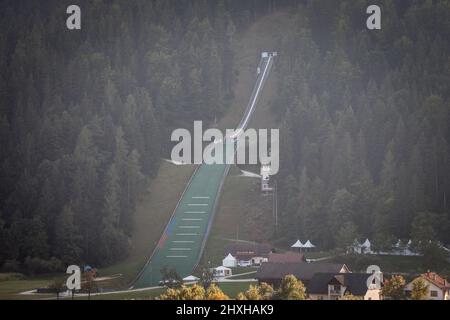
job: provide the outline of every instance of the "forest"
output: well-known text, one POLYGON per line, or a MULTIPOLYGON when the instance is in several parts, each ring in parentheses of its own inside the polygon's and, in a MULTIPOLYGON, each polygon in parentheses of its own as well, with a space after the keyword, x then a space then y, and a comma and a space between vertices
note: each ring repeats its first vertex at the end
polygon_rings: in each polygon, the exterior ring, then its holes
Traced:
POLYGON ((2 18, 0 24, 0 137, 1 141, 0 168, 0 263, 4 270, 23 270, 34 273, 58 270, 63 264, 87 262, 97 265, 107 265, 122 259, 127 255, 133 223, 133 215, 139 194, 157 173, 162 156, 168 152, 171 128, 186 127, 194 120, 210 121, 221 115, 232 95, 233 58, 230 43, 236 30, 245 26, 245 17, 238 17, 234 23, 224 2, 195 1, 185 2, 161 0, 154 1, 78 1, 82 9, 83 29, 69 32, 65 26, 67 1, 1 1, 2 18))
POLYGON ((281 0, 228 0, 76 1, 82 9, 82 30, 70 31, 65 28, 67 1, 22 1, 5 0, 0 2, 0 146, 0 270, 37 273, 61 270, 66 264, 86 262, 100 266, 110 265, 125 258, 132 244, 133 216, 139 196, 157 174, 161 160, 170 154, 170 133, 174 128, 191 127, 194 119, 210 123, 223 115, 233 98, 235 76, 233 41, 259 17, 281 10, 290 11, 295 27, 285 31, 276 48, 279 53, 274 71, 277 92, 270 105, 280 124, 280 171, 278 177, 281 228, 273 237, 278 241, 288 241, 294 238, 309 239, 324 248, 344 247, 359 237, 375 239, 377 247, 387 246, 399 239, 413 239, 418 245, 433 242, 450 243, 450 2, 444 0, 376 1, 382 8, 382 30, 366 29, 366 0, 281 0))
POLYGON ((282 222, 281 233, 288 239, 313 239, 319 246, 344 248, 357 239, 371 238, 378 249, 388 248, 401 239, 407 242, 410 238, 419 250, 435 250, 438 242, 450 244, 450 145, 450 2, 431 1, 377 1, 382 9, 382 30, 369 30, 365 28, 365 16, 361 14, 368 5, 368 1, 311 1, 295 13, 295 28, 288 30, 278 46, 284 57, 277 62, 278 90, 273 106, 282 124, 280 129, 281 145, 279 187, 282 222))

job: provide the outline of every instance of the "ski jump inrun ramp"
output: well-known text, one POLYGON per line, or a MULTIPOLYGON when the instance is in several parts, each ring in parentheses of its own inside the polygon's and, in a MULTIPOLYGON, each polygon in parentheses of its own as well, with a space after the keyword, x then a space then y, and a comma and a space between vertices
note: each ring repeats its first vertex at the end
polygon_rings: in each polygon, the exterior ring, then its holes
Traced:
MULTIPOLYGON (((200 164, 192 175, 154 251, 132 285, 133 288, 143 288, 159 285, 162 278, 161 270, 163 267, 174 268, 181 277, 185 277, 191 274, 199 262, 202 255, 213 220, 222 186, 230 166, 226 164, 200 164)), ((244 131, 250 119, 263 90, 264 84, 269 76, 275 54, 263 52, 259 63, 256 81, 248 105, 240 122, 235 131, 238 135, 244 131)))

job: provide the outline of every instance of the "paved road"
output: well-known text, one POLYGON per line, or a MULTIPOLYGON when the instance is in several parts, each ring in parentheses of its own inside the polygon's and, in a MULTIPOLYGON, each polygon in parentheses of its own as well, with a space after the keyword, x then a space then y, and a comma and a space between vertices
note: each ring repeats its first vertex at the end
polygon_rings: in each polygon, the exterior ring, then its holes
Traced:
MULTIPOLYGON (((201 257, 214 216, 215 209, 224 179, 228 173, 229 165, 223 164, 202 164, 197 168, 187 186, 155 250, 134 283, 132 288, 143 288, 158 285, 162 277, 160 270, 165 266, 176 269, 177 273, 182 277, 190 275, 201 257)), ((245 129, 254 110, 272 66, 273 58, 271 55, 261 58, 259 65, 260 72, 258 76, 249 102, 242 119, 236 130, 237 134, 233 136, 231 140, 227 140, 227 144, 234 143, 233 139, 237 138, 245 129)))

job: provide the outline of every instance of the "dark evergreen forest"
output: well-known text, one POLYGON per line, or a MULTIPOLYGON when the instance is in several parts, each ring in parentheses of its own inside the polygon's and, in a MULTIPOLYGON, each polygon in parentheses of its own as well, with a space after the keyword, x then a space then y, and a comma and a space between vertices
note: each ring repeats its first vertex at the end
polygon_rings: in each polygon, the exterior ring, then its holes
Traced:
POLYGON ((355 238, 370 238, 379 249, 389 247, 399 239, 406 240, 411 239, 419 249, 436 251, 437 242, 450 243, 450 61, 450 3, 446 1, 378 1, 383 13, 381 30, 368 30, 365 25, 366 16, 362 15, 370 1, 311 1, 295 13, 296 26, 281 39, 278 50, 283 54, 277 62, 278 88, 274 109, 282 122, 279 188, 282 222, 281 232, 288 238, 311 239, 321 246, 344 248, 352 243, 355 238))
POLYGON ((214 121, 226 111, 233 97, 235 72, 232 45, 235 37, 259 17, 281 9, 290 11, 296 24, 280 38, 275 71, 277 91, 271 105, 281 124, 281 165, 278 177, 281 229, 277 239, 308 238, 324 248, 345 247, 357 237, 370 237, 381 248, 401 238, 423 243, 433 240, 450 243, 450 1, 376 1, 382 8, 382 30, 367 31, 365 9, 370 4, 367 0, 319 1, 230 0, 76 1, 82 9, 83 28, 77 32, 65 29, 67 1, 21 1, 5 0, 0 2, 0 265, 5 270, 21 270, 34 273, 60 270, 64 264, 86 262, 98 265, 109 265, 126 257, 130 245, 135 207, 139 195, 157 173, 161 159, 170 153, 170 133, 174 127, 191 127, 193 120, 214 121))
POLYGON ((0 264, 11 270, 24 269, 36 272, 57 269, 64 263, 86 261, 100 265, 106 265, 123 258, 127 254, 137 196, 158 170, 161 158, 167 151, 171 128, 189 126, 194 119, 209 121, 221 115, 232 95, 233 58, 230 42, 237 28, 244 28, 249 18, 238 14, 234 22, 229 13, 238 2, 230 2, 226 8, 223 1, 161 1, 77 1, 82 10, 83 28, 78 31, 67 31, 65 24, 68 1, 2 1, 0 5, 1 18, 0 23, 0 134, 1 144, 0 167, 1 182, 0 191, 0 264))

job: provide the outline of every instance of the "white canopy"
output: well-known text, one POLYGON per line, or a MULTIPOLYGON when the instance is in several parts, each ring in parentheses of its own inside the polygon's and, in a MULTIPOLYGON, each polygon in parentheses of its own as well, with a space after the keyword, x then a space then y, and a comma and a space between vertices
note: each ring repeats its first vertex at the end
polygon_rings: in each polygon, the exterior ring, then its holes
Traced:
POLYGON ((306 240, 308 241, 304 244, 304 248, 313 248, 316 246, 314 245, 309 241, 311 240, 306 240))
POLYGON ((301 248, 305 246, 299 241, 301 240, 297 240, 291 247, 296 248, 301 248))
POLYGON ((218 270, 230 270, 231 272, 231 269, 227 267, 221 266, 219 266, 213 269, 218 270))
POLYGON ((182 280, 188 282, 201 280, 199 278, 192 275, 191 275, 189 276, 188 276, 182 279, 182 280))

